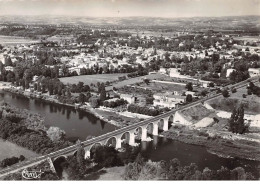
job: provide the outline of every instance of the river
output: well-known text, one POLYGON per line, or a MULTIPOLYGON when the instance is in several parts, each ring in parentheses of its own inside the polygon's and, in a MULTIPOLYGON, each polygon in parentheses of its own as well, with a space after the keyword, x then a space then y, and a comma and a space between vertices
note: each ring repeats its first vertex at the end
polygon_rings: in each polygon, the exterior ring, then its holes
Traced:
MULTIPOLYGON (((16 107, 29 110, 32 112, 38 113, 45 117, 45 122, 46 126, 56 126, 64 130, 68 138, 72 140, 80 139, 81 140, 85 140, 87 136, 96 136, 115 130, 116 127, 100 120, 93 115, 87 112, 75 110, 74 108, 51 103, 47 103, 41 100, 29 99, 22 96, 3 92, 5 93, 0 93, 0 101, 2 100, 16 107)), ((206 148, 200 146, 192 145, 156 136, 157 137, 152 137, 153 141, 141 143, 142 150, 148 158, 154 161, 164 160, 168 161, 171 159, 176 158, 180 160, 181 164, 186 165, 192 163, 196 163, 200 169, 207 167, 211 169, 220 169, 221 165, 231 169, 233 169, 240 166, 253 173, 254 175, 259 176, 259 169, 260 167, 259 162, 241 159, 223 158, 217 156, 206 151, 206 148)))

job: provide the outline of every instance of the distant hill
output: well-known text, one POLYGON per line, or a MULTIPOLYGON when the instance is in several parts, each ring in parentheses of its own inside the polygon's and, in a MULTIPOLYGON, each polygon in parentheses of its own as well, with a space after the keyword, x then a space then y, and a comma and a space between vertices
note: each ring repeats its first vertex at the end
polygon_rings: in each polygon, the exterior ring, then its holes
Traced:
POLYGON ((105 18, 97 17, 80 17, 58 16, 0 16, 0 24, 6 23, 27 24, 69 24, 86 25, 121 26, 179 26, 188 27, 186 26, 194 27, 198 26, 225 27, 256 27, 260 28, 260 16, 243 16, 221 17, 203 17, 181 18, 171 18, 149 17, 103 17, 105 18))

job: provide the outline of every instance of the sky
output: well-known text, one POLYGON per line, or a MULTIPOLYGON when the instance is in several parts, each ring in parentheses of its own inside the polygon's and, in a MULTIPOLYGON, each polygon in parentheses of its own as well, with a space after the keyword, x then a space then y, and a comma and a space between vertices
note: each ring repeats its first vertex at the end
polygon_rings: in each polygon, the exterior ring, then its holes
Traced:
POLYGON ((100 17, 124 17, 135 16, 158 17, 208 17, 252 15, 260 15, 260 0, 0 0, 0 15, 54 15, 77 16, 100 17))

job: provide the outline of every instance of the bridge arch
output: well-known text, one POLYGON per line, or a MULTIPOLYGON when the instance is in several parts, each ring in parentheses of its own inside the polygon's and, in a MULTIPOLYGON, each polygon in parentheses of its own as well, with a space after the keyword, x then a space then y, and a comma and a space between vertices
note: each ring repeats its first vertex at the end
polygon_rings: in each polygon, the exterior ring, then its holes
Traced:
POLYGON ((158 128, 161 130, 165 129, 164 128, 165 123, 165 119, 160 119, 158 122, 158 128))
POLYGON ((136 131, 128 131, 124 133, 123 133, 120 138, 121 142, 125 144, 129 144, 130 145, 135 146, 135 141, 136 131))
POLYGON ((77 156, 77 150, 73 152, 73 156, 77 156))
POLYGON ((117 139, 116 137, 111 137, 107 139, 105 143, 106 146, 111 146, 115 147, 117 139))
POLYGON ((89 159, 93 158, 93 157, 95 153, 96 148, 102 146, 102 143, 98 142, 99 143, 95 143, 90 146, 86 151, 85 149, 85 158, 91 158, 89 159))
POLYGON ((154 125, 153 123, 149 123, 146 127, 147 131, 148 134, 152 134, 153 133, 154 125))
POLYGON ((147 138, 147 125, 143 126, 141 126, 136 128, 134 131, 134 135, 138 137, 137 138, 141 140, 141 141, 145 141, 147 138))
POLYGON ((97 147, 101 146, 103 145, 99 142, 97 143, 95 143, 91 145, 89 149, 90 151, 90 152, 95 150, 97 147))
POLYGON ((126 131, 128 132, 124 132, 121 136, 120 138, 122 142, 122 143, 127 144, 129 144, 130 140, 130 134, 131 136, 130 132, 126 131))
POLYGON ((57 159, 65 159, 66 161, 67 157, 66 155, 61 155, 57 157, 56 156, 53 160, 53 164, 57 159))
POLYGON ((67 162, 67 156, 61 155, 62 156, 57 156, 59 157, 54 158, 53 163, 53 165, 59 178, 63 177, 62 176, 63 170, 63 163, 67 162))
POLYGON ((171 115, 170 115, 167 121, 168 122, 168 126, 172 126, 173 124, 174 118, 174 114, 173 114, 171 115))
POLYGON ((157 136, 158 134, 158 121, 154 121, 156 122, 150 123, 146 126, 147 132, 149 134, 151 134, 157 136))
POLYGON ((117 149, 120 148, 121 148, 121 141, 120 137, 113 136, 113 137, 108 138, 105 143, 105 145, 110 146, 111 146, 117 149))

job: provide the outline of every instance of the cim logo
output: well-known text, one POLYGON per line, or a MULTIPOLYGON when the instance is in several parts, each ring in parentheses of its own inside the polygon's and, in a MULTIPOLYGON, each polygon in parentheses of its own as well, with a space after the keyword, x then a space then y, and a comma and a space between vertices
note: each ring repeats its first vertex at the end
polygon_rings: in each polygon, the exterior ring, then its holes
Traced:
POLYGON ((29 171, 26 169, 25 168, 22 172, 22 177, 25 179, 40 179, 42 174, 45 172, 40 171, 42 170, 38 171, 29 171))

